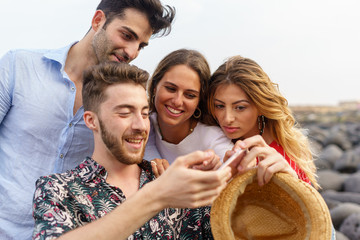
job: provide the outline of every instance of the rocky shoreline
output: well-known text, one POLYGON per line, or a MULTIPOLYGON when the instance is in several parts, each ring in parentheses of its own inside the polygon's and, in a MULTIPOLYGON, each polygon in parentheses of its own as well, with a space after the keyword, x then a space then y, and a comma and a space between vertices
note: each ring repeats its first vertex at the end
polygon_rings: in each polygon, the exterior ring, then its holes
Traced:
POLYGON ((319 183, 322 188, 320 192, 329 208, 336 233, 337 240, 356 240, 360 239, 360 110, 354 110, 353 111, 331 112, 320 113, 312 112, 299 112, 295 114, 297 120, 303 128, 307 130, 307 134, 310 139, 313 150, 315 154, 315 163, 318 169, 318 175, 319 183))

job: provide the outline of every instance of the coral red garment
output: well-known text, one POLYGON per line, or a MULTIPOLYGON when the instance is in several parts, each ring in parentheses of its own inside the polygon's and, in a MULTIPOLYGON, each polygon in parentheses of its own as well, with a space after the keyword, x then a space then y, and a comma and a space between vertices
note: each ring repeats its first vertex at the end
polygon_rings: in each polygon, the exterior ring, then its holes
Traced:
POLYGON ((273 141, 269 146, 275 149, 287 160, 290 165, 295 171, 300 179, 307 183, 311 184, 309 178, 308 178, 303 170, 299 168, 297 164, 292 160, 291 160, 285 152, 281 145, 280 145, 275 141, 273 141))

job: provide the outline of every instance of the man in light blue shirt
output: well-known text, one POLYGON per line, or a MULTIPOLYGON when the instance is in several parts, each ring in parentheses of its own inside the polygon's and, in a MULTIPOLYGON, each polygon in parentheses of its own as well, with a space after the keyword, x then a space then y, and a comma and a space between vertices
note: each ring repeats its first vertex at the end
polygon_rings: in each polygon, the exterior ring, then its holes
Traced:
POLYGON ((91 131, 86 127, 82 117, 83 111, 81 96, 83 71, 88 67, 106 61, 129 62, 136 58, 142 48, 148 45, 148 41, 153 34, 162 33, 162 35, 169 33, 175 12, 171 7, 163 7, 159 1, 139 0, 102 0, 97 9, 91 23, 91 28, 83 39, 64 48, 53 50, 18 50, 8 52, 0 61, 0 235, 0 239, 31 239, 34 223, 32 216, 32 199, 35 188, 35 182, 40 176, 63 172, 76 166, 83 157, 93 153, 93 136, 91 131))

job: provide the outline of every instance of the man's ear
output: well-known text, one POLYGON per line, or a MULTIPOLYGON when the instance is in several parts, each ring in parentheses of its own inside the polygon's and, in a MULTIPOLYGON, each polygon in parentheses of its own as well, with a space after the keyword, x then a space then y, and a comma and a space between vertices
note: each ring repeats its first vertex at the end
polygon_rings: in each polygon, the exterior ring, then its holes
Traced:
POLYGON ((96 32, 100 29, 101 29, 103 25, 106 21, 106 17, 104 12, 101 10, 97 10, 94 15, 92 21, 92 29, 96 32))
POLYGON ((94 112, 89 111, 85 111, 83 115, 84 121, 86 125, 90 130, 97 131, 99 126, 97 116, 94 112))

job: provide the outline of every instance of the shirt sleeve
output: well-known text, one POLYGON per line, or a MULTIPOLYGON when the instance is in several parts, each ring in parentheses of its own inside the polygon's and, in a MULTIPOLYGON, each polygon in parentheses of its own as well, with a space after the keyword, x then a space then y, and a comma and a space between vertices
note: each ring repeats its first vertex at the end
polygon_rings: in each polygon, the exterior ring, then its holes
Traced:
POLYGON ((145 160, 150 161, 153 159, 158 158, 162 158, 157 148, 156 143, 156 139, 155 135, 156 133, 154 128, 153 123, 151 123, 150 128, 149 135, 145 150, 144 157, 145 160))
POLYGON ((211 139, 210 149, 213 149, 215 152, 220 158, 221 162, 223 162, 223 157, 224 159, 225 154, 228 150, 232 150, 232 149, 234 145, 229 138, 226 137, 226 136, 220 128, 221 127, 213 127, 212 131, 208 131, 212 133, 211 134, 209 137, 209 139, 211 139))
POLYGON ((45 240, 52 239, 56 238, 60 236, 64 233, 76 227, 72 219, 73 218, 71 214, 67 209, 62 198, 66 197, 66 192, 63 191, 63 185, 47 177, 41 177, 36 183, 36 188, 34 196, 33 205, 33 216, 35 223, 33 235, 33 240, 45 240))
POLYGON ((13 73, 12 75, 13 68, 12 64, 13 60, 13 52, 7 52, 0 60, 0 125, 9 110, 11 106, 12 90, 14 84, 13 81, 13 73))

